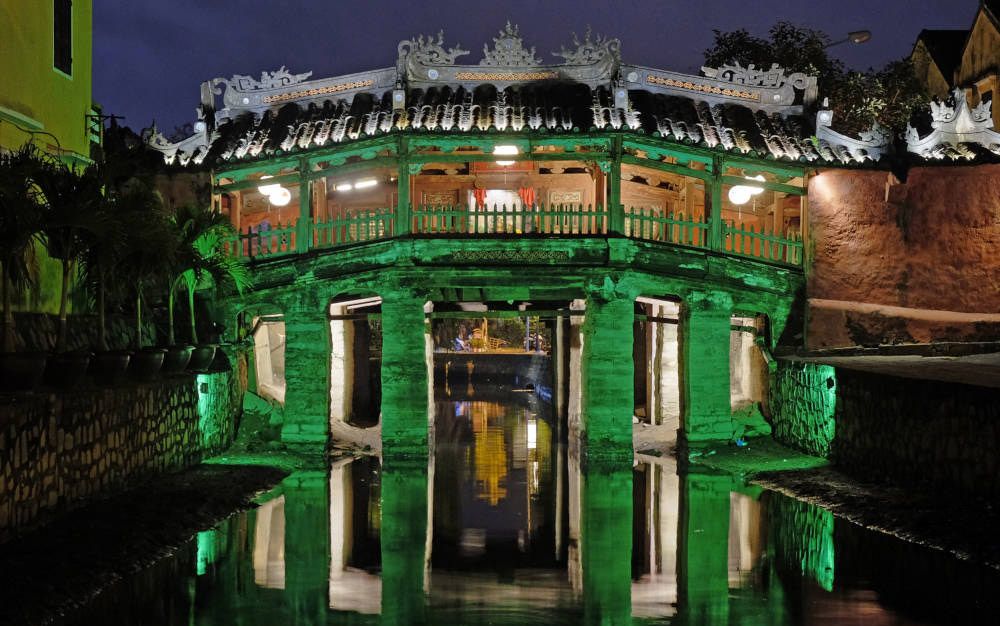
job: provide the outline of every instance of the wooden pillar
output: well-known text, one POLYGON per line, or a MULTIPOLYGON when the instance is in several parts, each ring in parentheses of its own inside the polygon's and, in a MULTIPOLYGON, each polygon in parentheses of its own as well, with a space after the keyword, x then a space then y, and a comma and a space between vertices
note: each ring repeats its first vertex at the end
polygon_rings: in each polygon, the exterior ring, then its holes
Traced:
POLYGON ((621 165, 622 143, 620 137, 613 137, 612 142, 612 151, 608 174, 608 200, 609 222, 609 234, 624 235, 625 229, 624 207, 621 201, 621 165))
POLYGON ((410 171, 408 141, 407 137, 400 137, 398 148, 398 176, 397 201, 394 234, 398 236, 405 236, 410 234, 412 229, 412 218, 410 171))
POLYGON ((730 393, 730 345, 732 301, 728 294, 715 292, 691 293, 685 300, 682 312, 679 349, 682 356, 682 382, 683 398, 682 429, 688 441, 725 440, 734 436, 732 419, 730 393))
POLYGON ((312 181, 306 177, 308 164, 303 160, 300 166, 299 185, 299 193, 300 211, 296 226, 296 252, 302 253, 307 251, 311 248, 312 230, 312 181))
POLYGON ((427 365, 424 306, 427 298, 404 289, 396 289, 382 294, 382 318, 383 340, 382 365, 382 428, 383 454, 427 459, 429 426, 433 405, 428 401, 431 376, 427 365))
POLYGON ((724 161, 719 157, 714 157, 711 169, 712 177, 705 179, 707 201, 706 206, 709 221, 708 242, 710 249, 722 251, 724 247, 724 241, 722 223, 722 209, 723 203, 721 178, 724 172, 724 161))

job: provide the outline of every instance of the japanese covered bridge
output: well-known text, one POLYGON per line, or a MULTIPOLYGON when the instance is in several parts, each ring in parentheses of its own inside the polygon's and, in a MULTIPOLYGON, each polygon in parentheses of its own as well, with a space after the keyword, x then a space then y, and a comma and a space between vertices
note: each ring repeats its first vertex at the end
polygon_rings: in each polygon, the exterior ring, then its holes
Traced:
POLYGON ((462 62, 468 51, 445 47, 442 36, 402 41, 396 66, 323 80, 282 70, 205 82, 195 135, 175 144, 154 133, 149 142, 172 163, 211 166, 216 208, 229 216, 240 234, 227 243, 228 251, 252 264, 256 282, 251 292, 222 299, 219 313, 227 327, 244 336, 263 321, 283 321, 281 339, 255 339, 259 378, 261 357, 283 361, 283 380, 272 380, 284 405, 283 440, 325 443, 329 436, 364 441, 371 436, 346 423, 353 397, 351 319, 381 317, 381 418, 375 437, 388 449, 425 455, 434 402, 430 383, 433 348, 426 320, 463 310, 462 303, 477 302, 545 318, 553 330, 554 392, 590 454, 631 456, 633 407, 643 403, 646 421, 665 424, 670 410, 687 440, 725 439, 766 429, 751 390, 734 391, 734 379, 766 362, 781 333, 802 334, 789 320, 810 262, 806 201, 808 180, 819 169, 878 161, 888 139, 877 131, 855 140, 831 130, 832 112, 818 107, 815 78, 773 68, 708 67, 698 76, 624 64, 618 40, 588 36, 556 54, 557 64, 542 60, 508 23, 476 65, 462 62), (675 346, 673 386, 667 385, 661 358, 667 340, 675 346), (659 322, 667 330, 637 342, 634 321, 659 322), (647 369, 646 402, 637 398, 636 369, 647 369), (283 354, 261 354, 283 340, 283 354), (733 360, 752 351, 738 372, 733 360), (745 350, 733 335, 749 334, 745 350))

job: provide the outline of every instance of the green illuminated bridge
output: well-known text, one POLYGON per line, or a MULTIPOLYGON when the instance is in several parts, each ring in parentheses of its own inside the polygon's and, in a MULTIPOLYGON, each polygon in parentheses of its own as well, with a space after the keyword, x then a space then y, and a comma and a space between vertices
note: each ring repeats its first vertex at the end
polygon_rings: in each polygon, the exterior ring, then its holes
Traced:
POLYGON ((804 112, 816 102, 815 78, 727 66, 691 76, 622 63, 617 40, 586 41, 555 65, 542 64, 509 27, 478 66, 456 62, 465 52, 424 38, 400 43, 397 67, 320 80, 284 71, 209 81, 202 88, 202 117, 193 136, 173 144, 156 133, 149 141, 170 163, 211 167, 215 208, 229 216, 237 232, 225 249, 252 266, 256 283, 251 292, 222 299, 217 314, 232 340, 254 348, 244 361, 261 394, 283 404, 283 440, 324 443, 330 436, 425 455, 433 409, 434 354, 448 348, 433 338, 435 318, 517 316, 539 320, 551 334, 552 394, 591 455, 630 456, 634 419, 656 426, 676 423, 689 440, 727 439, 766 431, 759 407, 771 349, 785 331, 809 261, 805 204, 809 179, 818 169, 877 160, 884 145, 847 138, 831 130, 832 113, 822 109, 813 121, 804 112), (381 414, 377 429, 360 427, 353 420, 362 405, 381 414), (359 322, 377 321, 378 347, 361 345, 359 322), (379 364, 380 376, 367 374, 369 362, 379 364))

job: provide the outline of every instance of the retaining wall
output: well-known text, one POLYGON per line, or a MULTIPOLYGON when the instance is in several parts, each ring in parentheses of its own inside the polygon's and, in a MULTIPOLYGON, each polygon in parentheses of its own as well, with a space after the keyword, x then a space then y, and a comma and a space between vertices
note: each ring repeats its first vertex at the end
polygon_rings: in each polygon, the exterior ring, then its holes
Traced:
POLYGON ((233 441, 240 404, 236 378, 229 371, 174 378, 149 384, 139 384, 107 389, 88 389, 0 395, 0 543, 60 513, 85 503, 88 499, 120 491, 156 474, 179 470, 200 462, 203 457, 223 450, 233 441))

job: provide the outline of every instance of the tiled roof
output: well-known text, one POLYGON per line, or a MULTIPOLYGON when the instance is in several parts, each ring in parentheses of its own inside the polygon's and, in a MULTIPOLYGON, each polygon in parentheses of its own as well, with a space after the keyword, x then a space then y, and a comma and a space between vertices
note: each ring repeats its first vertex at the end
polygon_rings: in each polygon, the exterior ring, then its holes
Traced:
POLYGON ((816 101, 816 79, 802 74, 790 74, 776 65, 769 68, 730 66, 704 69, 700 77, 621 63, 618 40, 587 37, 558 53, 566 62, 546 66, 523 44, 516 28, 507 24, 478 65, 459 65, 457 59, 469 53, 458 48, 444 49, 442 36, 400 42, 397 67, 311 81, 311 73, 293 74, 284 68, 262 74, 260 80, 245 75, 209 81, 202 85, 202 118, 193 137, 174 144, 153 133, 149 143, 172 162, 236 162, 313 149, 399 132, 575 132, 627 130, 690 145, 715 148, 753 157, 822 164, 848 164, 880 159, 886 142, 851 139, 831 130, 832 112, 819 111, 823 123, 803 112, 816 101))

